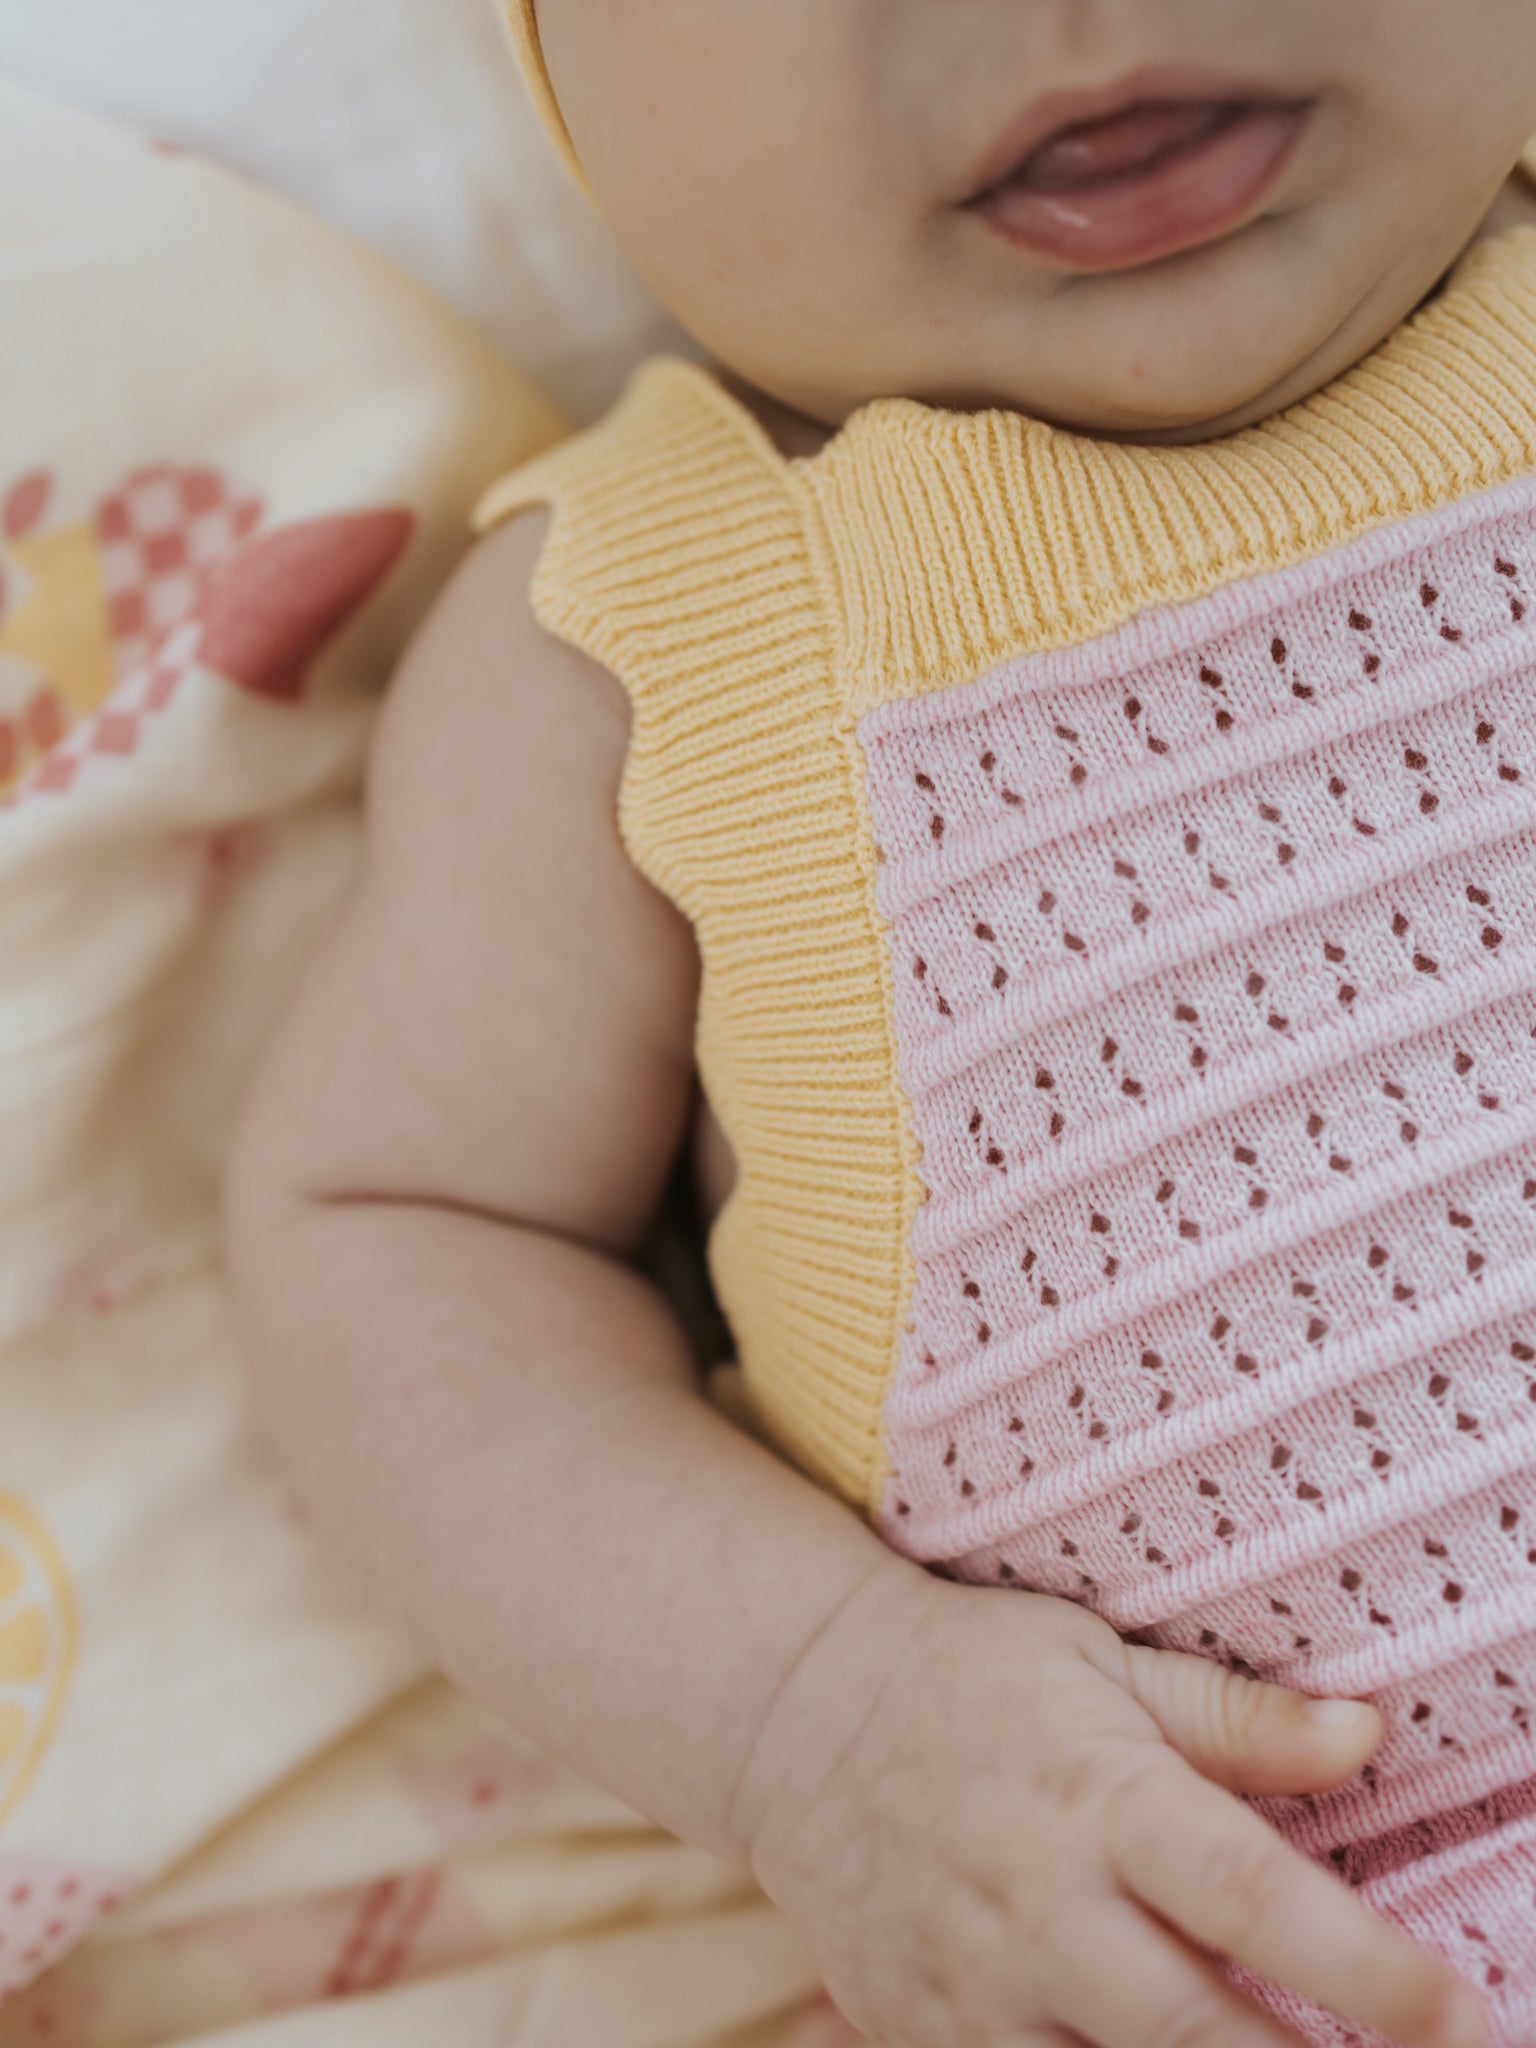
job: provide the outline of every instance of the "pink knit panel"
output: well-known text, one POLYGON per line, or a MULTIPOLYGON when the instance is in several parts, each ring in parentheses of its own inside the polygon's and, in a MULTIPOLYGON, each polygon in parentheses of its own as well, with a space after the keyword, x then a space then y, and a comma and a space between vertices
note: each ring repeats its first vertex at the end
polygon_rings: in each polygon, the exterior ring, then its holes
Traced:
POLYGON ((1320 1855, 1366 1842, 1536 1778, 1536 485, 1523 483, 1370 536, 1317 562, 1144 618, 1089 647, 1018 662, 975 684, 885 707, 862 721, 902 1058, 929 1197, 915 1230, 916 1294, 885 1421, 894 1468, 881 1525, 895 1547, 967 1580, 1031 1586, 1086 1602, 1121 1628, 1316 1692, 1374 1693, 1391 1729, 1372 1767, 1336 1795, 1270 1808, 1285 1830, 1320 1855))

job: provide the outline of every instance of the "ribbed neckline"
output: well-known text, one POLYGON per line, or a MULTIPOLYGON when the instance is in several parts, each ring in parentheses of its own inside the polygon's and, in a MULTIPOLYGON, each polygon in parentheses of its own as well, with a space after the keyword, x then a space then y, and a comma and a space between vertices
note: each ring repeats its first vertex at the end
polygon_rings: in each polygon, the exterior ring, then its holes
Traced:
POLYGON ((963 680, 1012 655, 1081 642, 1151 606, 1199 596, 1233 578, 1291 565, 1365 531, 1536 470, 1536 227, 1524 223, 1466 253, 1438 295, 1341 377, 1278 415, 1211 442, 1175 447, 1102 441, 1008 411, 953 412, 898 398, 866 405, 815 455, 784 457, 746 407, 700 366, 676 360, 653 366, 688 404, 708 407, 801 504, 835 617, 850 710, 963 680))

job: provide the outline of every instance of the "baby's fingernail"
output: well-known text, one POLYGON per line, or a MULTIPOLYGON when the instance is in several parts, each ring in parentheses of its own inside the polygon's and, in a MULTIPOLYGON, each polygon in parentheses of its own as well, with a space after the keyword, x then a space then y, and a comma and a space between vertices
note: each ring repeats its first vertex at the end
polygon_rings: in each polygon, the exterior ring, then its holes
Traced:
POLYGON ((1343 1699, 1312 1699, 1307 1702, 1302 1710, 1304 1717, 1313 1723, 1329 1730, 1363 1730, 1376 1719, 1374 1710, 1362 1702, 1343 1699))
POLYGON ((1448 1998, 1442 2010, 1442 2018, 1437 2037, 1443 2048, 1486 2048, 1488 2038, 1485 2007, 1478 1995, 1459 1987, 1448 1998))

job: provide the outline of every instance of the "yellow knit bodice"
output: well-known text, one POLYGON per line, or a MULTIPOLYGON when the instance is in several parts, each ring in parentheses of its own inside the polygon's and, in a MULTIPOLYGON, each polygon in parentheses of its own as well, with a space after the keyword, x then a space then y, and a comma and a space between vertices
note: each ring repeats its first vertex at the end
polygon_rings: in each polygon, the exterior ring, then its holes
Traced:
POLYGON ((754 1405, 768 1431, 803 1468, 872 1513, 886 1477, 880 1418, 911 1293, 910 1234, 924 1196, 909 1109, 899 1081, 888 948, 874 893, 878 867, 856 727, 874 707, 973 681, 1006 660, 1086 643, 1142 613, 1305 561, 1379 527, 1536 471, 1536 229, 1522 228, 1473 250, 1438 297, 1347 376, 1280 416, 1213 444, 1173 449, 1102 443, 1008 413, 951 414, 896 400, 866 407, 814 458, 782 458, 750 415, 703 370, 674 360, 649 364, 604 422, 500 484, 482 508, 485 525, 537 504, 554 512, 532 597, 542 624, 613 671, 633 702, 633 737, 619 804, 622 835, 634 862, 695 926, 705 968, 697 1044, 703 1083, 735 1149, 740 1175, 710 1251, 754 1405))

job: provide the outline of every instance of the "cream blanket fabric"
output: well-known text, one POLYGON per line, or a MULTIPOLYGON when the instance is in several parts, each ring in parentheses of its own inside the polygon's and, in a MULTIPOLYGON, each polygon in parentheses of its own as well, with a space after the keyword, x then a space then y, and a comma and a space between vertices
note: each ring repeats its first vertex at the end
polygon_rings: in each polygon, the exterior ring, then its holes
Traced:
POLYGON ((464 2048, 691 2048, 842 2041, 800 1945, 740 1874, 665 1838, 436 1682, 300 1527, 252 1432, 238 1343, 216 1262, 215 1198, 223 1144, 252 1056, 295 964, 345 886, 356 851, 356 797, 373 701, 403 638, 464 543, 469 508, 484 481, 559 433, 557 417, 485 344, 379 258, 249 183, 46 100, 0 85, 0 1158, 0 2045, 129 2048, 212 2038, 257 2048, 449 2041, 464 2048))
POLYGON ((166 0, 0 0, 0 74, 88 110, 216 157, 389 254, 471 321, 582 424, 605 409, 637 362, 660 349, 692 346, 656 305, 551 151, 513 63, 499 0, 166 0))

